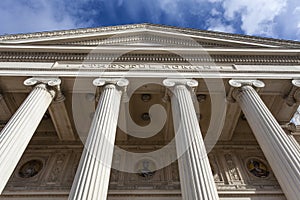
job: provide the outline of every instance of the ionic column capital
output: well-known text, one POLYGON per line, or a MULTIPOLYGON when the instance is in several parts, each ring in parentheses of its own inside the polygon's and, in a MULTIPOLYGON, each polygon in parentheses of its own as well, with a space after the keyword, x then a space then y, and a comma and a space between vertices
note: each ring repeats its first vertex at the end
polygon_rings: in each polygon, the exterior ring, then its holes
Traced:
POLYGON ((55 78, 51 77, 50 78, 46 77, 31 77, 33 78, 29 78, 24 81, 24 85, 27 86, 34 86, 38 84, 42 83, 48 86, 52 87, 57 86, 61 84, 61 80, 59 78, 55 78))
POLYGON ((97 78, 93 80, 93 85, 98 87, 110 85, 114 85, 118 87, 120 88, 118 89, 125 88, 129 85, 129 81, 127 79, 113 78, 97 78))
POLYGON ((197 81, 193 79, 167 79, 163 80, 163 85, 168 88, 172 88, 178 86, 179 86, 179 87, 183 85, 188 87, 189 88, 194 88, 198 86, 198 81, 197 81))
MULTIPOLYGON (((197 81, 193 79, 166 79, 164 80, 163 81, 163 85, 167 88, 171 90, 175 89, 186 88, 191 92, 191 97, 192 95, 193 102, 195 102, 197 98, 196 95, 195 91, 198 85, 198 81, 197 81)), ((168 90, 166 88, 165 96, 163 97, 163 101, 165 101, 165 102, 170 99, 169 98, 167 98, 172 96, 172 93, 168 90)))
POLYGON ((44 89, 51 94, 52 97, 55 97, 55 101, 56 99, 59 101, 64 100, 64 98, 62 94, 60 89, 61 79, 54 77, 33 77, 25 80, 23 83, 25 86, 38 87, 44 89))
POLYGON ((235 102, 238 97, 242 91, 252 89, 254 89, 258 91, 261 88, 265 87, 265 83, 259 80, 237 80, 231 79, 230 81, 229 79, 229 84, 231 87, 229 92, 227 96, 227 100, 230 102, 235 102))
POLYGON ((292 83, 292 87, 290 91, 289 90, 289 94, 285 97, 285 101, 288 106, 292 106, 296 103, 299 104, 300 102, 300 80, 292 80, 291 83, 292 83))
MULTIPOLYGON (((127 87, 129 84, 129 83, 128 79, 122 78, 97 78, 93 80, 93 85, 99 87, 105 86, 103 88, 103 89, 108 88, 115 88, 122 93, 122 101, 124 102, 128 102, 129 99, 127 93, 127 87)), ((99 99, 100 95, 99 92, 96 98, 96 100, 99 99)))

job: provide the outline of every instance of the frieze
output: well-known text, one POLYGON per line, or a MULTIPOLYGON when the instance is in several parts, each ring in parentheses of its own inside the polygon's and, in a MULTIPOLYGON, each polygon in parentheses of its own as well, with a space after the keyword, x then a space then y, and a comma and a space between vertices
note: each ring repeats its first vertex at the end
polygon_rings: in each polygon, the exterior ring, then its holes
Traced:
POLYGON ((81 63, 76 64, 68 63, 62 63, 56 62, 52 67, 52 69, 76 69, 89 70, 93 69, 112 70, 148 70, 146 71, 153 70, 180 70, 178 71, 185 70, 194 71, 201 70, 199 71, 206 70, 235 70, 235 66, 233 65, 225 65, 221 66, 213 65, 199 65, 167 64, 146 64, 138 63, 134 64, 130 63, 131 64, 117 63, 108 64, 106 63, 85 63, 81 64, 81 63))

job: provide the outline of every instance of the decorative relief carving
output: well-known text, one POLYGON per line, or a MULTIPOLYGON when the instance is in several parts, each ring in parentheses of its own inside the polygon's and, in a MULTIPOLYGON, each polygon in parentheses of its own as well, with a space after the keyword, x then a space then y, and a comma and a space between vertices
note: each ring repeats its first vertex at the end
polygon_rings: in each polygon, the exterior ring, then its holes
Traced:
POLYGON ((112 168, 111 170, 109 183, 109 187, 110 191, 112 188, 112 190, 117 189, 121 189, 124 184, 125 183, 121 183, 121 181, 119 177, 120 177, 120 174, 123 173, 117 170, 112 168))
POLYGON ((18 175, 22 178, 30 178, 35 176, 42 170, 43 166, 43 162, 40 160, 34 159, 29 161, 28 161, 24 164, 21 167, 18 173, 18 175))
POLYGON ((177 163, 174 163, 165 168, 157 170, 153 170, 154 165, 153 161, 148 159, 144 159, 137 163, 137 173, 128 173, 119 171, 112 169, 111 173, 110 182, 110 189, 115 190, 134 189, 138 190, 141 189, 154 189, 171 190, 180 188, 179 176, 177 163), (167 176, 170 171, 171 173, 171 179, 167 176), (120 179, 120 177, 124 177, 124 180, 120 179))
POLYGON ((172 176, 172 180, 178 182, 180 181, 179 174, 178 163, 176 162, 171 164, 172 176))
MULTIPOLYGON (((16 167, 15 175, 11 178, 7 187, 11 191, 16 191, 23 187, 25 191, 33 192, 37 190, 53 192, 54 190, 69 191, 74 178, 81 154, 82 149, 77 147, 71 150, 67 148, 58 149, 57 147, 53 148, 49 147, 43 150, 36 148, 28 149, 22 159, 19 166, 16 167), (21 178, 18 174, 21 168, 26 162, 32 160, 42 160, 44 168, 37 175, 30 178, 21 178)), ((241 148, 237 151, 234 146, 226 147, 217 147, 209 154, 209 158, 214 174, 215 181, 219 190, 225 190, 229 191, 238 189, 251 190, 278 190, 279 186, 272 172, 261 151, 257 146, 245 149, 241 148), (259 167, 268 170, 269 174, 267 178, 259 178, 252 174, 248 169, 252 169, 256 160, 260 161, 264 166, 260 164, 259 167)), ((126 173, 112 169, 110 180, 110 190, 126 190, 130 189, 141 190, 147 189, 170 190, 176 190, 180 189, 180 180, 177 161, 167 167, 159 170, 149 176, 148 171, 152 172, 151 167, 151 163, 144 165, 141 161, 138 166, 141 172, 147 176, 143 176, 136 174, 126 173), (142 171, 145 168, 149 170, 142 171)), ((114 160, 119 162, 120 157, 114 160)))
POLYGON ((229 179, 229 183, 233 184, 237 181, 240 182, 242 180, 240 174, 240 173, 234 160, 232 155, 230 153, 226 153, 224 156, 226 164, 227 172, 229 179))
POLYGON ((261 190, 265 188, 265 189, 270 190, 278 190, 280 187, 271 169, 271 168, 265 158, 262 151, 258 148, 256 149, 252 148, 254 149, 248 149, 240 150, 238 154, 238 158, 241 162, 242 175, 245 181, 247 188, 252 189, 250 188, 261 190))
POLYGON ((151 179, 154 175, 156 171, 155 172, 156 167, 154 162, 150 160, 146 159, 145 160, 141 160, 137 165, 137 167, 138 175, 146 179, 147 180, 151 179))
POLYGON ((266 164, 260 160, 256 158, 250 158, 246 164, 248 171, 249 172, 256 177, 261 178, 268 178, 270 173, 270 172, 266 164))
POLYGON ((19 191, 21 187, 27 190, 34 190, 39 187, 40 187, 43 181, 44 175, 47 170, 47 163, 50 156, 49 152, 44 152, 42 156, 40 153, 34 152, 30 152, 26 151, 24 155, 22 157, 14 172, 13 176, 11 176, 6 186, 7 190, 11 190, 12 191, 16 190, 19 191))
POLYGON ((68 164, 66 168, 67 172, 66 185, 71 187, 72 184, 78 167, 82 152, 81 150, 73 150, 70 157, 68 164))
POLYGON ((56 158, 50 173, 47 179, 47 183, 50 184, 55 184, 59 183, 60 180, 58 179, 62 178, 61 176, 63 172, 64 165, 66 161, 66 154, 58 154, 56 157, 56 158))
POLYGON ((214 179, 215 182, 218 183, 224 183, 224 181, 223 174, 221 172, 219 163, 217 158, 215 154, 210 153, 209 155, 209 159, 211 166, 214 179))

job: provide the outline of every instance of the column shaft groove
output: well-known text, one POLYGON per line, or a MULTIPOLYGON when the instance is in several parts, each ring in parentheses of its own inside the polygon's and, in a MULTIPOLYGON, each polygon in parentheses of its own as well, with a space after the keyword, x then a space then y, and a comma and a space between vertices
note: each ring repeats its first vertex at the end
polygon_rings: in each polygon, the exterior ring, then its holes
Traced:
POLYGON ((219 199, 216 187, 207 155, 205 146, 200 129, 190 92, 185 85, 178 85, 173 88, 173 95, 171 98, 172 108, 174 123, 174 128, 176 132, 176 142, 177 154, 182 156, 178 159, 181 187, 183 199, 188 200, 217 200, 219 199))

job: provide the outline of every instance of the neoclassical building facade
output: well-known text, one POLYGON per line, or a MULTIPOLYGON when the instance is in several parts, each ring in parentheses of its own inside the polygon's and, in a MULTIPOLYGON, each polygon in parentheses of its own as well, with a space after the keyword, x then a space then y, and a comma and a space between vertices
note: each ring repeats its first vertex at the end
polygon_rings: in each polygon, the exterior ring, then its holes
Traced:
POLYGON ((297 200, 300 193, 300 165, 299 128, 297 110, 300 99, 300 43, 298 42, 173 27, 149 24, 135 24, 130 25, 0 36, 0 120, 1 124, 0 143, 0 200, 100 200, 140 199, 145 200, 249 200, 297 200))

